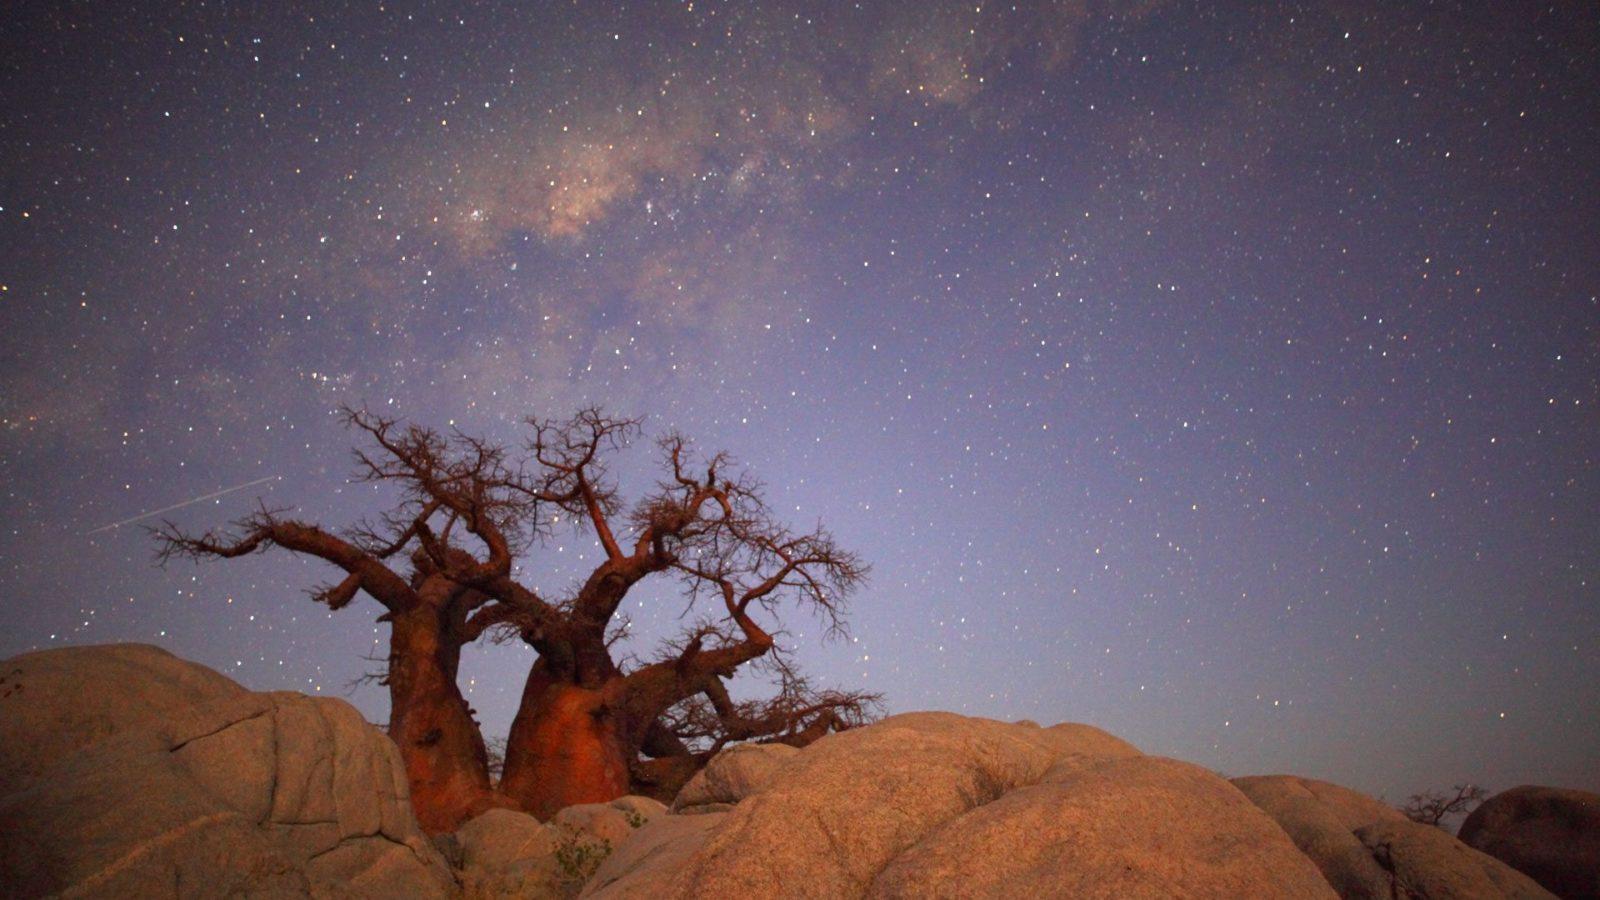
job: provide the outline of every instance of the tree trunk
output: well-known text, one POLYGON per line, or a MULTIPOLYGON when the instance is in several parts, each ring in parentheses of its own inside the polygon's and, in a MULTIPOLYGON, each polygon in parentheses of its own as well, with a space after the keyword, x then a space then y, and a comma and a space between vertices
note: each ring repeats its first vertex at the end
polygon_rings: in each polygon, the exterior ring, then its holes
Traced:
POLYGON ((502 793, 542 821, 569 805, 608 801, 627 794, 630 782, 628 761, 631 754, 624 727, 619 724, 618 713, 606 703, 603 689, 585 688, 551 677, 541 661, 530 675, 508 737, 504 775, 500 786, 502 793))
POLYGON ((486 751, 481 734, 456 683, 460 649, 443 637, 445 624, 440 611, 425 602, 393 617, 388 681, 391 697, 390 737, 398 744, 407 772, 413 808, 421 827, 428 833, 448 832, 496 803, 489 784, 486 751))

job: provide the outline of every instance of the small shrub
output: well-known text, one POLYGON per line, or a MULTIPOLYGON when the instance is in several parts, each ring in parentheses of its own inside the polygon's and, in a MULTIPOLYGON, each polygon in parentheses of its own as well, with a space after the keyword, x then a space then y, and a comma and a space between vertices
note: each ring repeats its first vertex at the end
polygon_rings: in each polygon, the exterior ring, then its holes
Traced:
POLYGON ((609 840, 592 838, 576 829, 566 828, 564 836, 557 842, 554 856, 560 878, 565 888, 572 890, 579 888, 591 878, 600 865, 611 853, 613 848, 609 840))

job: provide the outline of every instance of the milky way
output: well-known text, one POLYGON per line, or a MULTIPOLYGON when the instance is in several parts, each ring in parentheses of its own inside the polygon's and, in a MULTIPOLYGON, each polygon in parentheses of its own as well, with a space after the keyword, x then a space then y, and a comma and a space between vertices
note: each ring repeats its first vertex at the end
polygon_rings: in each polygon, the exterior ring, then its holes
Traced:
MULTIPOLYGON (((792 613, 784 640, 820 683, 884 691, 890 707, 1097 724, 1143 747, 1236 774, 1290 771, 1390 797, 1459 780, 1600 787, 1600 177, 1600 11, 1592 4, 754 4, 23 4, 6 8, 0 46, 0 655, 65 644, 144 640, 213 666, 250 687, 341 695, 381 722, 386 696, 359 679, 386 644, 369 602, 333 614, 304 595, 329 573, 287 553, 159 569, 139 527, 99 527, 211 494, 167 514, 188 529, 223 524, 262 502, 337 527, 382 510, 383 497, 349 482, 351 442, 333 412, 347 402, 516 443, 523 415, 563 416, 590 402, 732 451, 797 527, 823 521, 874 565, 845 641, 824 642, 817 622, 792 613)), ((507 728, 531 651, 489 644, 470 651, 463 684, 491 736, 507 728)), ((600 554, 591 534, 563 531, 523 563, 528 581, 557 596, 600 554)), ((629 601, 638 651, 677 625, 683 605, 668 586, 629 601)), ((641 494, 655 477, 647 442, 618 458, 623 491, 641 494)))

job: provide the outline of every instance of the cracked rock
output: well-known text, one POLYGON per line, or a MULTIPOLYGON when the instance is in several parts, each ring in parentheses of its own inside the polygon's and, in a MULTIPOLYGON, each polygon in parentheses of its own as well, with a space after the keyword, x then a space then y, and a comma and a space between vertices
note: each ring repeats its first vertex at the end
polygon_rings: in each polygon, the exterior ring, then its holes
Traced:
POLYGON ((449 868, 415 823, 398 749, 343 700, 248 691, 211 670, 144 644, 52 649, 0 662, 8 682, 25 686, 0 698, 0 879, 10 896, 365 896, 444 897, 456 890, 449 868))

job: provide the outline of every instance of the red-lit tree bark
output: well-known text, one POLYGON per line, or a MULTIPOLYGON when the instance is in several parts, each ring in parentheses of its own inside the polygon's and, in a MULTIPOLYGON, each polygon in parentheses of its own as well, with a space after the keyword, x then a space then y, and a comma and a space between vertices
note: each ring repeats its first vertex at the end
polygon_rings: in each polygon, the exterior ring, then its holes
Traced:
POLYGON ((861 703, 792 704, 780 698, 760 717, 728 700, 722 683, 744 665, 771 657, 774 640, 757 620, 792 602, 819 612, 830 631, 841 630, 842 601, 863 579, 866 567, 822 530, 794 534, 770 518, 754 481, 726 477, 727 458, 713 455, 691 476, 687 441, 675 434, 660 442, 666 478, 624 515, 606 460, 637 432, 638 424, 590 409, 563 423, 528 420, 534 434, 524 453, 512 462, 503 448, 459 433, 445 434, 348 409, 347 423, 366 433, 376 449, 356 452, 361 478, 398 489, 402 500, 378 522, 338 535, 265 509, 241 523, 233 534, 188 535, 170 524, 159 530, 163 556, 233 557, 274 546, 321 558, 345 571, 340 583, 313 595, 337 610, 364 591, 385 607, 379 620, 390 624, 390 653, 386 675, 392 706, 390 733, 402 749, 420 822, 430 831, 449 830, 488 806, 507 802, 544 818, 568 804, 609 800, 634 789, 654 787, 644 757, 667 758, 679 769, 705 762, 706 741, 685 758, 683 739, 664 722, 670 710, 703 695, 729 741, 774 737, 803 741, 859 717, 861 703), (490 631, 525 641, 536 653, 510 733, 499 791, 491 789, 482 734, 456 684, 461 648, 490 631), (650 663, 625 669, 613 656, 607 633, 626 595, 646 578, 676 581, 692 605, 716 609, 650 663), (548 600, 513 576, 511 561, 543 538, 562 519, 592 534, 604 557, 572 596, 548 600), (410 559, 405 575, 389 565, 393 558, 410 559))
POLYGON ((156 531, 163 563, 176 556, 233 558, 274 546, 322 559, 346 573, 337 584, 314 591, 312 597, 337 611, 365 592, 384 608, 377 621, 390 624, 389 653, 383 679, 392 701, 388 732, 400 748, 419 822, 430 832, 447 831, 490 806, 509 805, 491 790, 482 735, 456 683, 461 650, 504 614, 496 600, 474 586, 509 574, 513 549, 507 535, 518 536, 537 509, 539 498, 502 486, 511 477, 500 449, 460 436, 450 440, 424 428, 398 428, 394 422, 347 409, 347 422, 371 435, 380 452, 357 452, 359 478, 375 482, 400 482, 403 500, 377 523, 364 523, 343 536, 288 517, 281 511, 263 509, 237 524, 232 534, 187 534, 169 522, 156 531), (479 557, 461 548, 463 531, 479 545, 479 557), (409 558, 409 572, 404 576, 390 564, 394 558, 409 558))
POLYGON ((456 683, 465 617, 472 607, 488 598, 464 589, 437 571, 421 569, 407 580, 383 563, 384 554, 362 550, 356 543, 265 509, 246 521, 239 537, 188 536, 170 529, 162 533, 163 553, 236 557, 271 545, 319 557, 345 569, 348 575, 336 585, 317 591, 313 596, 333 609, 343 608, 362 590, 378 600, 386 610, 378 619, 390 624, 390 650, 384 679, 391 701, 389 733, 402 750, 415 810, 424 829, 445 831, 495 803, 486 774, 486 757, 482 739, 456 683))
POLYGON ((636 785, 635 770, 656 725, 673 706, 708 689, 706 685, 771 652, 774 639, 756 622, 757 611, 775 611, 779 600, 793 600, 819 611, 832 630, 840 627, 840 603, 865 575, 865 566, 821 530, 794 535, 770 518, 754 481, 726 478, 727 459, 717 454, 704 462, 704 476, 690 475, 688 442, 674 434, 660 442, 668 477, 627 517, 626 543, 618 538, 611 521, 620 505, 604 468, 604 452, 621 444, 637 425, 588 411, 564 425, 533 420, 532 458, 547 475, 545 493, 563 497, 562 507, 588 524, 605 555, 561 615, 518 624, 520 636, 540 652, 509 735, 502 790, 536 815, 545 816, 566 805, 612 799, 636 785), (622 601, 637 584, 652 577, 678 581, 692 605, 705 600, 719 609, 655 661, 626 672, 613 660, 606 634, 622 601))

